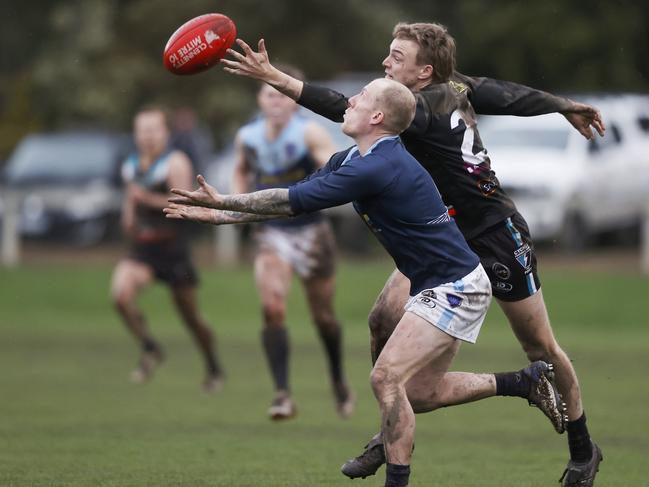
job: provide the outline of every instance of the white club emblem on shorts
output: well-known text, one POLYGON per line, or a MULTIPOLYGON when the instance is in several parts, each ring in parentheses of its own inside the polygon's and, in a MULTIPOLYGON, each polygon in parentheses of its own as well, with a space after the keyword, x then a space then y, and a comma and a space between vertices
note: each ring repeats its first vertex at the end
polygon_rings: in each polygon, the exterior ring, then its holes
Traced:
POLYGON ((514 253, 514 255, 519 264, 527 271, 531 270, 531 249, 528 244, 524 244, 523 246, 517 249, 514 253))

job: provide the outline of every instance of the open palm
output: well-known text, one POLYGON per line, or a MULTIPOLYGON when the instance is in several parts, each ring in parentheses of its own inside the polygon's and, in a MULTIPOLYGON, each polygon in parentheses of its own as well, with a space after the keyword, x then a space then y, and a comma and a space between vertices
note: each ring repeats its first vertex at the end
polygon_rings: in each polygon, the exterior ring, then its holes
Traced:
POLYGON ((221 195, 217 192, 215 188, 208 184, 202 175, 197 175, 197 181, 200 187, 193 191, 183 190, 185 189, 172 188, 171 191, 175 196, 169 198, 170 202, 184 205, 214 208, 218 206, 222 199, 221 195))

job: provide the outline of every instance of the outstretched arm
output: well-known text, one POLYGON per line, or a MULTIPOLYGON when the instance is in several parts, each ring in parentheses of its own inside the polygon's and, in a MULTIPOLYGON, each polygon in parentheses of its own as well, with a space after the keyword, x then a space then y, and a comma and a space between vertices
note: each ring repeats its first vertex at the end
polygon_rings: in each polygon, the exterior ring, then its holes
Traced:
POLYGON ((199 185, 198 190, 190 191, 173 187, 171 191, 175 196, 169 197, 170 202, 184 205, 227 210, 264 215, 289 216, 294 215, 289 202, 289 190, 285 188, 276 188, 235 195, 223 195, 218 193, 215 188, 208 184, 201 174, 196 178, 199 185))
POLYGON ((605 125, 598 110, 591 106, 512 82, 482 77, 471 77, 455 72, 452 79, 466 84, 470 89, 470 94, 469 98, 476 112, 480 114, 491 115, 533 116, 550 113, 561 113, 585 138, 590 139, 594 136, 593 128, 603 137, 605 125))
POLYGON ((169 203, 167 207, 163 210, 167 218, 187 220, 203 223, 217 225, 258 222, 282 218, 284 216, 274 215, 263 215, 223 210, 219 210, 197 206, 191 206, 175 203, 169 203))

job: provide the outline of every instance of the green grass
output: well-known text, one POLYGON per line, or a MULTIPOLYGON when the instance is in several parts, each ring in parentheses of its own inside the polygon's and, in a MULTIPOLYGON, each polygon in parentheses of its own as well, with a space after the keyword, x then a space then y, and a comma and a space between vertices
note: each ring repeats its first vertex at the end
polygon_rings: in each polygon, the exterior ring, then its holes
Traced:
MULTIPOLYGON (((152 383, 142 387, 132 386, 126 378, 136 359, 136 349, 108 303, 109 266, 100 264, 68 266, 54 264, 11 271, 0 270, 0 486, 352 486, 337 470, 344 459, 356 454, 378 425, 377 408, 368 384, 369 362, 365 317, 392 266, 386 261, 344 261, 340 266, 337 307, 345 328, 347 369, 359 397, 358 411, 351 420, 340 421, 334 413, 322 355, 296 282, 291 298, 289 316, 292 343, 292 383, 300 414, 294 421, 274 425, 264 416, 271 396, 271 386, 259 343, 259 310, 250 267, 205 270, 200 302, 217 332, 229 380, 223 393, 211 397, 200 393, 201 362, 174 313, 164 288, 155 287, 141 300, 158 338, 166 345, 168 359, 152 383)), ((573 359, 582 384, 591 431, 604 450, 605 459, 598 481, 599 486, 647 485, 649 448, 649 389, 646 375, 649 368, 649 317, 644 305, 649 295, 649 280, 638 277, 555 270, 543 274, 544 290, 557 335, 573 359)), ((418 417, 417 448, 413 461, 412 486, 555 486, 567 459, 566 439, 555 434, 542 416, 519 399, 494 398, 480 403, 446 409, 418 417)), ((495 371, 520 367, 526 360, 497 307, 493 307, 476 346, 464 346, 453 368, 457 370, 495 371)), ((377 477, 354 482, 353 486, 383 486, 383 469, 377 477)))

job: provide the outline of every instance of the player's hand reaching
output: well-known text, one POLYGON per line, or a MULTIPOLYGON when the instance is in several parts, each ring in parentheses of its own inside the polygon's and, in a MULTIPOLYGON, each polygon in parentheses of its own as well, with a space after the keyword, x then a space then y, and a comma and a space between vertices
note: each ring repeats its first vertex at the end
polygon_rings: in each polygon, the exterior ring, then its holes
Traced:
POLYGON ((604 136, 606 128, 604 123, 601 117, 601 113, 595 107, 585 104, 577 102, 573 102, 571 108, 561 113, 587 140, 594 138, 593 127, 600 136, 604 136))
POLYGON ((168 206, 163 209, 166 217, 172 219, 177 219, 188 220, 201 223, 216 224, 215 215, 218 211, 213 209, 199 206, 191 206, 183 204, 173 203, 169 203, 168 206))
POLYGON ((276 68, 270 63, 264 40, 260 39, 258 43, 258 52, 254 52, 250 46, 241 39, 235 40, 244 53, 242 54, 232 49, 228 49, 227 53, 233 59, 220 59, 225 71, 232 74, 249 77, 265 82, 272 86, 284 94, 295 100, 299 100, 303 87, 303 81, 292 77, 276 68))
POLYGON ((168 200, 170 202, 185 205, 212 208, 218 208, 218 206, 222 201, 222 197, 215 188, 208 184, 202 175, 198 175, 196 179, 199 185, 199 188, 193 191, 176 188, 172 188, 171 191, 175 196, 171 196, 168 200))
POLYGON ((234 59, 229 59, 225 58, 220 61, 224 66, 224 70, 232 74, 240 75, 249 77, 263 81, 270 81, 275 73, 275 69, 270 63, 268 54, 266 50, 264 39, 258 40, 258 52, 254 52, 248 44, 241 39, 237 39, 236 42, 242 50, 244 55, 232 49, 225 51, 234 59))

